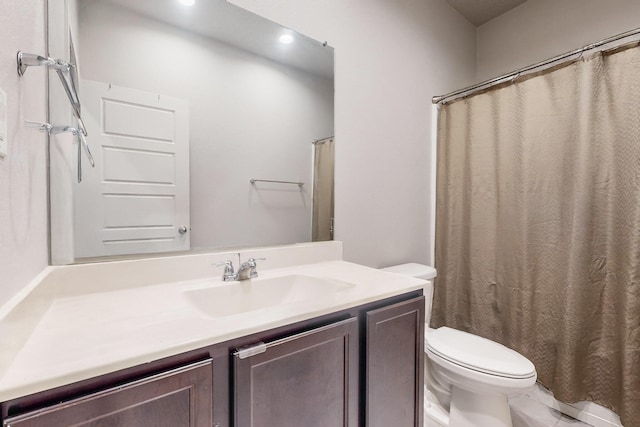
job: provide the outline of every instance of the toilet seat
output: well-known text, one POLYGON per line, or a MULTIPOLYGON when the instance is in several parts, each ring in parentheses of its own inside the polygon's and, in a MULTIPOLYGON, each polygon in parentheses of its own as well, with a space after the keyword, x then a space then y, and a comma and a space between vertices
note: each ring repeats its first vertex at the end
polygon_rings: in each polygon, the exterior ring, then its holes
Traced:
POLYGON ((536 377, 536 370, 532 362, 517 352, 496 342, 465 332, 446 327, 441 327, 429 333, 427 344, 427 349, 432 355, 443 359, 460 367, 481 373, 511 379, 528 379, 536 377))

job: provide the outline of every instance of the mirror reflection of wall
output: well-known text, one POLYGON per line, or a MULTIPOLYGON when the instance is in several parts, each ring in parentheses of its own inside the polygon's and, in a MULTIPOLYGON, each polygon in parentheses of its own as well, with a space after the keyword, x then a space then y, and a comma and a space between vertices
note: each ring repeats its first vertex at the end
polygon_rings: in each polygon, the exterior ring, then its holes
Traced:
MULTIPOLYGON (((98 165, 95 170, 84 169, 84 182, 74 186, 74 259, 125 254, 283 244, 312 241, 313 141, 333 135, 333 100, 332 49, 312 40, 315 48, 331 61, 329 67, 313 65, 304 70, 238 47, 184 27, 201 28, 188 20, 208 21, 203 11, 176 12, 177 0, 154 2, 153 17, 118 0, 78 0, 78 51, 83 115, 98 165), (251 178, 304 182, 303 186, 269 183, 250 184, 251 178), (176 190, 182 175, 184 190, 176 190), (186 114, 186 129, 179 123, 186 114), (178 212, 174 218, 162 210, 178 212), (181 162, 179 150, 186 150, 181 162), (189 230, 181 235, 180 226, 189 230), (162 13, 161 3, 169 9, 162 13)), ((287 47, 269 35, 251 34, 254 45, 279 49, 275 54, 286 60, 287 47)), ((233 26, 246 40, 250 32, 265 24, 233 26)), ((215 0, 222 6, 274 25, 228 3, 215 0)), ((145 2, 135 2, 138 9, 145 2)))

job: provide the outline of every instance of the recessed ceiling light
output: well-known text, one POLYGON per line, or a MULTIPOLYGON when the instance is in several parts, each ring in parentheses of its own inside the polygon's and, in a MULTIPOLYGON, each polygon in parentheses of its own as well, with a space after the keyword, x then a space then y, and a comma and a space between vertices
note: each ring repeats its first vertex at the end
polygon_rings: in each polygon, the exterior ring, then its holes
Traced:
POLYGON ((187 6, 193 6, 195 4, 195 0, 179 0, 180 3, 187 6))
POLYGON ((294 40, 293 36, 290 34, 284 34, 280 36, 279 41, 284 44, 291 44, 294 40))

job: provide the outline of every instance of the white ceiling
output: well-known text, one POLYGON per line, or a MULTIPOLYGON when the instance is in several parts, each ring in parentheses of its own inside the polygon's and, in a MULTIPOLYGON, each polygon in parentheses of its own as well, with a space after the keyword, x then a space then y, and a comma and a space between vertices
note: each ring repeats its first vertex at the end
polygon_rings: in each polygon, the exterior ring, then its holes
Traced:
MULTIPOLYGON (((225 0, 198 0, 193 7, 182 6, 177 0, 107 0, 112 3, 132 11, 203 36, 212 38, 281 63, 333 79, 333 48, 310 38, 302 35, 232 4, 225 0), (278 41, 279 36, 285 33, 293 34, 295 40, 291 45, 284 45, 278 41)), ((104 0, 80 0, 80 7, 88 7, 92 2, 104 0)))
POLYGON ((446 0, 448 3, 474 25, 479 26, 496 17, 510 10, 523 3, 528 0, 446 0))

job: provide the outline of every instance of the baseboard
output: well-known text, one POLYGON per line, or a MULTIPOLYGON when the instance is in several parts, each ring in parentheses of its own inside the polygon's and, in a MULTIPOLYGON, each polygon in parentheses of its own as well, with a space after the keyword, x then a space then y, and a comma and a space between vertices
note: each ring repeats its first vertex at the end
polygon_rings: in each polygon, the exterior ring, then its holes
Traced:
POLYGON ((528 397, 578 420, 588 424, 594 427, 623 427, 617 414, 607 408, 592 402, 581 402, 570 404, 564 403, 557 400, 553 397, 553 394, 540 385, 537 384, 531 391, 526 393, 528 397))

